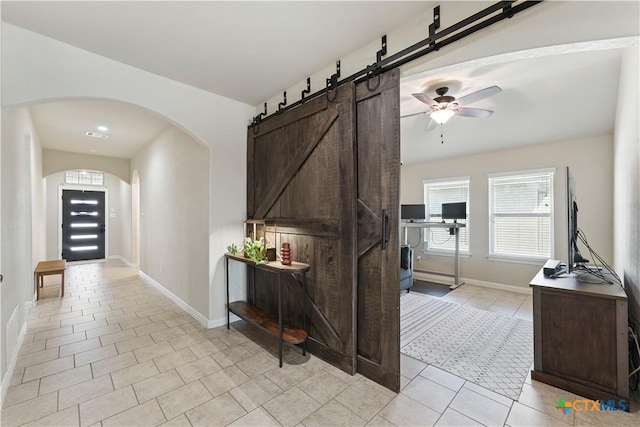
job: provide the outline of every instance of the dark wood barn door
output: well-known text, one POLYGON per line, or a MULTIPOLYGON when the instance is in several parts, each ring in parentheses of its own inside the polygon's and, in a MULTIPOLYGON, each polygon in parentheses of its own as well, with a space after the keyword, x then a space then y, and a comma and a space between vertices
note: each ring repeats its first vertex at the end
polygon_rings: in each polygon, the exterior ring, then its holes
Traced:
MULTIPOLYGON (((248 184, 247 217, 255 219, 277 219, 277 231, 270 236, 271 243, 279 250, 282 242, 290 243, 293 260, 311 264, 311 269, 307 276, 306 314, 309 337, 307 347, 309 351, 349 373, 356 372, 356 274, 357 264, 356 241, 356 180, 354 96, 354 85, 342 85, 328 97, 321 96, 261 124, 257 130, 249 128, 247 152, 247 178, 248 184)), ((277 309, 277 286, 272 276, 256 271, 254 305, 274 314, 277 309)), ((301 327, 303 323, 300 309, 301 287, 291 278, 285 286, 284 309, 285 321, 301 327)))
POLYGON ((397 69, 369 81, 358 84, 356 88, 357 134, 357 211, 358 217, 357 240, 358 262, 357 307, 357 371, 396 392, 400 390, 399 287, 399 215, 400 144, 399 109, 399 73, 397 69))

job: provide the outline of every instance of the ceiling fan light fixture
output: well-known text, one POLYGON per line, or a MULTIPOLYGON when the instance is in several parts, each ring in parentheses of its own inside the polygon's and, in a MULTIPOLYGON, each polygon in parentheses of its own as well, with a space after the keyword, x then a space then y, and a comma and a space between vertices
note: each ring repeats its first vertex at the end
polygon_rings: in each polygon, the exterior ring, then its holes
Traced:
POLYGON ((437 123, 442 125, 443 124, 447 122, 455 113, 453 110, 444 109, 442 110, 438 110, 431 113, 430 112, 430 117, 437 123))

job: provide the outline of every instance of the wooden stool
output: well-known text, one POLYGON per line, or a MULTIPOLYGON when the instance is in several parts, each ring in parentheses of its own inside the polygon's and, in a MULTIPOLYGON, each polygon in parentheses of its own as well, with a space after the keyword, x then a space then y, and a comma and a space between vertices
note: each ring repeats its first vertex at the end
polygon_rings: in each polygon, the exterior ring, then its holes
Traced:
POLYGON ((40 288, 43 287, 44 282, 43 277, 49 275, 61 274, 61 297, 65 296, 64 295, 64 273, 66 266, 66 260, 53 260, 51 261, 42 261, 38 263, 34 272, 34 276, 36 291, 36 300, 39 300, 40 288))

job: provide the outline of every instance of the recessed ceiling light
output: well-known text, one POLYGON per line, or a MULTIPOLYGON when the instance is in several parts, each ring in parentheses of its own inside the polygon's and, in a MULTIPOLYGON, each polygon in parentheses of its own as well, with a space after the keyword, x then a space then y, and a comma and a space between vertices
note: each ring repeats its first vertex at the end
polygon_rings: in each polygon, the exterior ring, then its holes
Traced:
POLYGON ((108 135, 101 134, 89 131, 85 133, 88 136, 97 138, 106 139, 108 138, 108 135))
POLYGON ((100 131, 104 132, 108 131, 108 128, 105 126, 99 126, 96 128, 100 131))

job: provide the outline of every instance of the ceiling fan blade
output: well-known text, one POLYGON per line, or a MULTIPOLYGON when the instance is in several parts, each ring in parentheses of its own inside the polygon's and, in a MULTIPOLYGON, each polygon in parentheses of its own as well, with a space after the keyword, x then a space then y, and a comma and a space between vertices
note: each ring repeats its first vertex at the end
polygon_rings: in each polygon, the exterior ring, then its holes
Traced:
POLYGON ((456 115, 464 117, 481 118, 487 118, 493 114, 493 111, 484 109, 468 108, 461 107, 456 110, 456 115))
POLYGON ((426 111, 424 112, 420 112, 404 115, 399 118, 405 118, 414 116, 419 115, 423 115, 427 113, 426 111))
POLYGON ((472 93, 459 98, 455 102, 460 106, 467 105, 497 94, 502 91, 500 87, 496 86, 491 86, 472 93))
POLYGON ((437 102, 428 96, 423 93, 414 93, 411 95, 420 101, 430 106, 438 107, 439 106, 438 102, 437 102))

